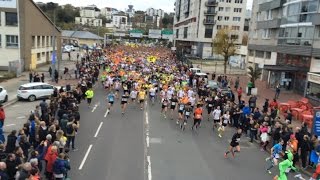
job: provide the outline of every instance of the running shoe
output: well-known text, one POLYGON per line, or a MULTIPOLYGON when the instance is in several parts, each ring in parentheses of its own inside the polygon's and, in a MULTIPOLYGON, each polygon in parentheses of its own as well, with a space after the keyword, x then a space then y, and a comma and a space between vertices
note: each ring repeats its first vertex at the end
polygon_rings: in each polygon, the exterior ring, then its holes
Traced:
POLYGON ((217 135, 221 138, 222 138, 222 135, 220 134, 217 135))
POLYGON ((179 124, 179 120, 177 120, 176 122, 177 126, 179 124))
POLYGON ((267 170, 268 174, 272 174, 273 173, 269 170, 267 170))
POLYGON ((268 157, 264 160, 267 161, 271 160, 270 159, 270 157, 268 157))
POLYGON ((228 158, 227 153, 224 153, 224 157, 227 158, 228 158))

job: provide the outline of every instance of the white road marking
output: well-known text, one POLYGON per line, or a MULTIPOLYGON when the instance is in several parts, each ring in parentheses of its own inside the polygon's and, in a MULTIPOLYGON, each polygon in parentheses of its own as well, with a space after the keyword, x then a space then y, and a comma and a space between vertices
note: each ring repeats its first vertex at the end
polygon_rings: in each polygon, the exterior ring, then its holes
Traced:
POLYGON ((147 156, 148 168, 148 180, 152 180, 152 176, 151 165, 151 161, 150 156, 147 156))
POLYGON ((100 104, 100 102, 99 102, 96 104, 95 105, 92 110, 93 113, 100 104))
POLYGON ((10 107, 19 107, 21 105, 13 105, 10 107))
POLYGON ((106 113, 104 115, 105 119, 106 118, 109 112, 109 109, 107 109, 106 113))
POLYGON ((5 127, 14 126, 17 124, 7 124, 9 125, 4 125, 5 127))
POLYGON ((80 170, 82 169, 89 154, 91 150, 92 146, 92 144, 91 144, 88 149, 79 167, 79 171, 80 170))
MULTIPOLYGON (((149 125, 148 112, 144 113, 146 114, 146 125, 148 126, 149 125)), ((149 128, 147 128, 147 131, 149 131, 149 128)))
POLYGON ((27 117, 25 116, 18 116, 20 117, 16 117, 16 119, 23 119, 27 117))
POLYGON ((103 122, 100 122, 100 124, 94 136, 96 138, 97 137, 100 130, 103 124, 103 122))
POLYGON ((146 135, 146 138, 147 148, 151 147, 150 146, 150 140, 149 135, 146 135))

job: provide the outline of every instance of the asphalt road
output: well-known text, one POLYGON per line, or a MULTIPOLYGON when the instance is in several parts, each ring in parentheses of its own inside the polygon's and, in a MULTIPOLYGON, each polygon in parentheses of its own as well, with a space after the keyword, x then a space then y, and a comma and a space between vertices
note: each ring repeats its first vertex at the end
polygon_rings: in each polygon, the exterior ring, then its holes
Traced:
MULTIPOLYGON (((93 102, 91 109, 84 103, 80 104, 81 120, 80 129, 77 135, 75 145, 78 151, 70 152, 71 164, 72 168, 69 175, 72 179, 81 180, 145 180, 221 180, 245 180, 249 179, 256 180, 271 180, 273 175, 278 173, 275 167, 271 176, 265 172, 266 164, 265 159, 269 154, 260 151, 258 145, 249 143, 247 138, 244 135, 241 140, 241 153, 237 154, 235 158, 224 159, 223 154, 229 143, 231 137, 235 130, 228 127, 223 137, 219 138, 216 133, 211 130, 211 122, 204 120, 201 127, 197 133, 191 131, 189 125, 183 133, 172 120, 163 118, 160 113, 160 104, 156 103, 154 106, 147 104, 145 109, 141 111, 137 104, 129 104, 125 115, 121 116, 120 106, 120 102, 116 102, 113 110, 105 118, 106 110, 106 102, 105 100, 106 92, 97 85, 93 102)), ((6 110, 5 132, 9 132, 13 129, 19 129, 25 123, 30 112, 40 101, 34 102, 19 102, 7 107, 6 110)), ((290 174, 288 179, 294 179, 293 174, 290 174)))

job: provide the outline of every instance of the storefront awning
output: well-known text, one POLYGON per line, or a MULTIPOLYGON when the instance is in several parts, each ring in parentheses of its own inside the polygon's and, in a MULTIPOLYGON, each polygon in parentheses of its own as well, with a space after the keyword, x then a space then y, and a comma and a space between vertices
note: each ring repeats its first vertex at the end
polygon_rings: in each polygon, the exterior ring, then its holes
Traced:
POLYGON ((264 69, 266 70, 275 71, 293 71, 308 72, 309 70, 310 69, 304 68, 290 66, 286 66, 274 65, 264 65, 264 69))

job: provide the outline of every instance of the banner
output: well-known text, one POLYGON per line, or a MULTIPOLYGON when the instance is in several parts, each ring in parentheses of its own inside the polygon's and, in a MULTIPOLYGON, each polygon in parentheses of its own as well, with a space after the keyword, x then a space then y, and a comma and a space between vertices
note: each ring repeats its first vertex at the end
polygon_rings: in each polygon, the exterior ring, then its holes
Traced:
POLYGON ((149 32, 148 37, 151 38, 157 39, 161 39, 161 30, 153 29, 149 29, 149 32))
POLYGON ((18 0, 0 0, 0 7, 3 8, 17 8, 17 2, 16 1, 18 0))
POLYGON ((314 112, 315 116, 314 114, 313 129, 313 133, 319 137, 320 135, 320 109, 315 109, 314 112))

